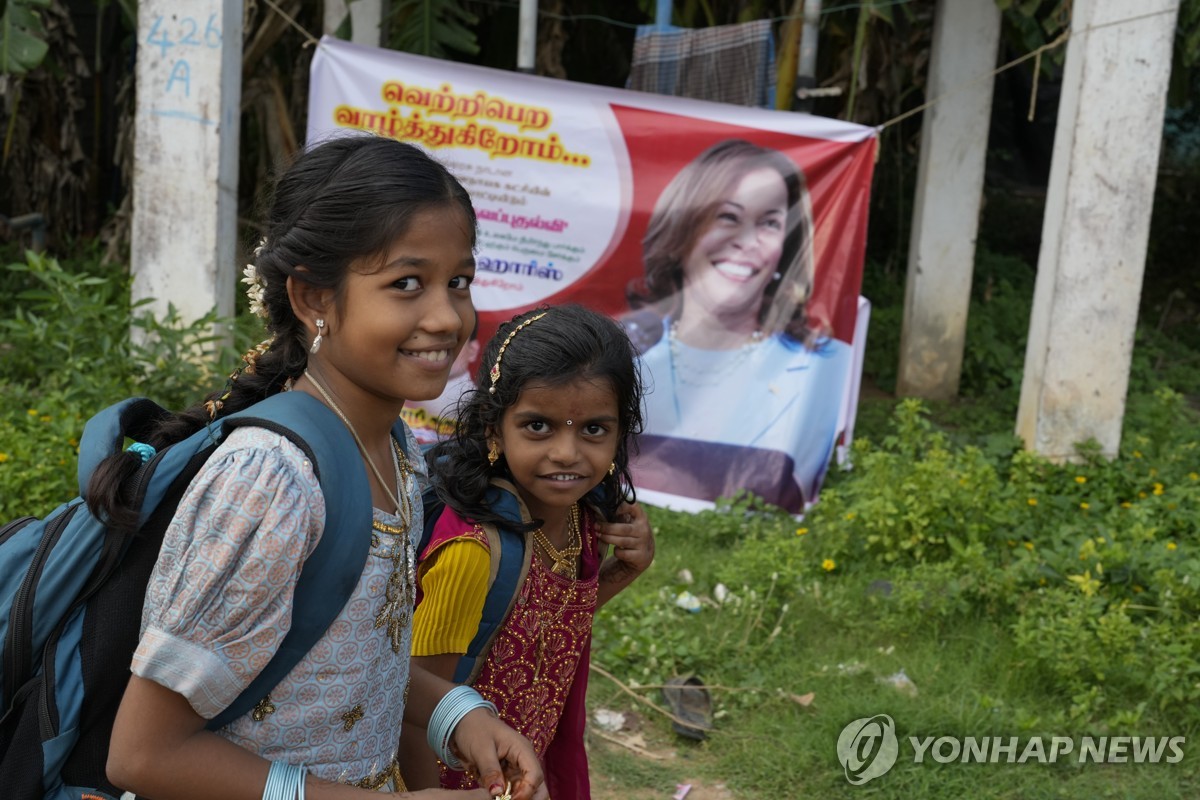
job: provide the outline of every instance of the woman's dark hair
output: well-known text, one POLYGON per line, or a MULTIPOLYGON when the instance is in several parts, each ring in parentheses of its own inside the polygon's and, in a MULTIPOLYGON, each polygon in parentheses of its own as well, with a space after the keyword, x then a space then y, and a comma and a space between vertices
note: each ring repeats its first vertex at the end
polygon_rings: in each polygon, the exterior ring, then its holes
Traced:
MULTIPOLYGON (((442 499, 462 517, 477 523, 503 524, 507 521, 489 508, 486 498, 491 477, 510 477, 504 457, 491 466, 487 457, 489 436, 500 429, 503 415, 517 400, 522 390, 531 385, 554 388, 580 380, 603 380, 610 385, 618 402, 619 436, 613 475, 606 473, 600 486, 587 498, 610 520, 622 501, 636 499, 629 468, 630 450, 642 428, 642 388, 634 348, 619 324, 605 316, 576 304, 531 309, 502 324, 485 348, 474 389, 465 392, 457 406, 457 425, 452 437, 434 446, 427 455, 431 478, 442 499), (522 328, 506 345, 494 394, 489 373, 505 340, 520 324, 540 314, 546 315, 522 328)), ((527 528, 538 528, 543 522, 535 519, 527 528)))
MULTIPOLYGON (((266 288, 262 300, 270 339, 244 358, 244 364, 225 387, 194 407, 164 419, 146 443, 160 449, 188 437, 216 418, 239 411, 281 390, 288 381, 301 375, 308 363, 307 331, 292 309, 286 285, 289 276, 335 292, 335 303, 340 301, 347 273, 352 269, 369 271, 373 260, 381 262, 387 248, 406 233, 415 215, 433 208, 449 208, 465 216, 474 248, 476 219, 468 193, 448 170, 419 147, 375 135, 346 135, 324 141, 299 154, 278 179, 265 220, 263 241, 255 251, 254 265, 266 288)), ((141 465, 137 456, 123 453, 104 460, 94 473, 86 493, 90 510, 114 526, 135 527, 138 518, 121 488, 141 465)))
POLYGON ((682 263, 702 234, 713 224, 720 207, 746 174, 765 167, 775 170, 783 180, 787 194, 787 216, 785 238, 778 266, 779 277, 766 284, 757 322, 768 336, 781 331, 795 340, 812 346, 821 332, 811 330, 806 308, 813 287, 813 225, 811 203, 805 179, 795 162, 779 151, 734 138, 711 146, 678 172, 661 194, 652 213, 643 242, 644 276, 631 282, 625 295, 633 310, 655 305, 669 313, 678 311, 666 305, 678 301, 683 283, 682 263))

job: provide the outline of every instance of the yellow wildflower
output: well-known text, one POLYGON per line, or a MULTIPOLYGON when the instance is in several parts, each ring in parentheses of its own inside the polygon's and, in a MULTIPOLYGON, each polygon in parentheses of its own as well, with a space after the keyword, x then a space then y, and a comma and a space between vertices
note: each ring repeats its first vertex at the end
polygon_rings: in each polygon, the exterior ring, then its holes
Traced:
POLYGON ((1031 497, 1027 499, 1027 504, 1032 507, 1038 505, 1038 499, 1031 497))
POLYGON ((1085 596, 1093 596, 1100 587, 1100 581, 1092 577, 1089 571, 1085 571, 1082 575, 1069 575, 1068 580, 1076 585, 1085 596))
POLYGON ((31 408, 27 410, 27 414, 32 417, 39 416, 39 411, 31 408))
POLYGON ((9 460, 9 455, 7 453, 1 452, 0 453, 0 463, 3 463, 9 460))
POLYGON ((1200 474, 1192 471, 1189 475, 1189 479, 1193 481, 1200 480, 1200 474))
POLYGON ((1147 497, 1147 493, 1141 490, 1138 494, 1139 499, 1144 499, 1147 497))
POLYGON ((1170 551, 1175 551, 1177 548, 1177 544, 1172 541, 1166 543, 1166 549, 1170 551))
POLYGON ((1133 457, 1139 459, 1143 457, 1141 452, 1137 450, 1133 450, 1133 457))
POLYGON ((1124 501, 1119 505, 1123 508, 1128 509, 1132 507, 1132 503, 1128 501, 1124 501))
POLYGON ((856 512, 851 511, 851 512, 846 513, 844 517, 846 521, 853 520, 856 516, 856 512))
POLYGON ((808 529, 804 527, 796 528, 796 536, 803 536, 808 533, 808 529))
POLYGON ((1080 475, 1081 476, 1076 476, 1074 480, 1078 484, 1083 484, 1087 482, 1087 477, 1080 475))
POLYGON ((40 417, 40 421, 43 423, 48 423, 52 421, 52 417, 49 415, 44 415, 40 417))
POLYGON ((832 559, 827 558, 822 561, 822 567, 825 571, 829 572, 833 571, 836 567, 836 562, 832 559))
POLYGON ((1034 548, 1034 543, 1030 541, 1026 541, 1022 544, 1027 550, 1032 551, 1034 548))
POLYGON ((1157 483, 1157 481, 1154 485, 1153 492, 1154 495, 1158 496, 1162 495, 1164 491, 1164 487, 1162 483, 1157 483))
POLYGON ((1085 502, 1081 502, 1080 504, 1080 508, 1085 511, 1089 509, 1090 507, 1089 503, 1085 502))
POLYGON ((77 447, 79 443, 77 439, 73 437, 68 439, 68 444, 73 447, 77 447))

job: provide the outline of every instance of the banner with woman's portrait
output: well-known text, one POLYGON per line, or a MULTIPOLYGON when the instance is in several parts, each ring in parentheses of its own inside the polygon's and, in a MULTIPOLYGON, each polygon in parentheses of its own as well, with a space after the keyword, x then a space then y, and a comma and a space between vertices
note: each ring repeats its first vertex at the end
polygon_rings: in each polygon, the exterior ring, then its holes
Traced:
MULTIPOLYGON (((744 489, 796 513, 814 501, 831 460, 852 429, 868 307, 859 295, 876 139, 873 129, 816 116, 718 104, 534 77, 356 45, 326 37, 313 59, 307 137, 309 142, 350 131, 369 131, 421 144, 442 160, 470 191, 480 223, 473 297, 480 316, 475 340, 485 343, 501 322, 533 306, 578 301, 621 320, 640 351, 647 421, 634 467, 640 498, 691 510, 744 489)), ((472 346, 461 360, 442 399, 407 408, 404 415, 419 437, 431 442, 453 425, 453 405, 478 369, 472 346)))

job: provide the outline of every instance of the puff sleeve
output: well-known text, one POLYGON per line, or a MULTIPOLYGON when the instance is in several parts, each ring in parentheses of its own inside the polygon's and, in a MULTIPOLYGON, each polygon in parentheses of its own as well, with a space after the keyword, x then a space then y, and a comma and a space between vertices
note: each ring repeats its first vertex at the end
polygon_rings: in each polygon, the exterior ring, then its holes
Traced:
POLYGON ((305 560, 319 541, 325 518, 325 504, 311 463, 293 443, 275 432, 249 427, 236 429, 214 453, 189 486, 165 535, 160 555, 147 586, 142 619, 142 634, 132 663, 132 672, 183 695, 199 715, 209 720, 233 702, 270 661, 290 627, 293 591, 305 560))

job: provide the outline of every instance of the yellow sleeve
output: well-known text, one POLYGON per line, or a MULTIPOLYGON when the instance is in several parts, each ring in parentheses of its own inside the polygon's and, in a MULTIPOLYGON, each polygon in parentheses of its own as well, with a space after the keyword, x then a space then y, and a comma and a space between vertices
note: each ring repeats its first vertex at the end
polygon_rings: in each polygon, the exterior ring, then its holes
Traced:
POLYGON ((490 566, 490 553, 484 545, 470 538, 452 540, 433 553, 432 561, 422 565, 420 580, 423 596, 413 616, 412 656, 430 656, 452 653, 464 655, 479 626, 486 597, 490 566))

